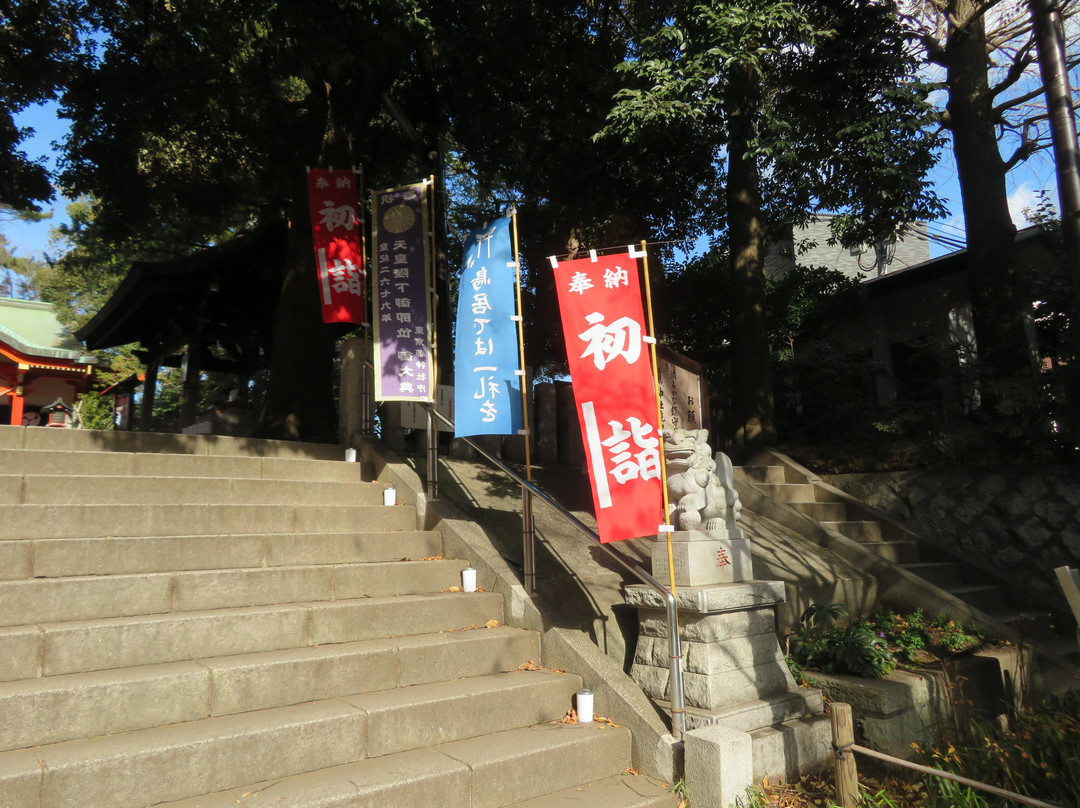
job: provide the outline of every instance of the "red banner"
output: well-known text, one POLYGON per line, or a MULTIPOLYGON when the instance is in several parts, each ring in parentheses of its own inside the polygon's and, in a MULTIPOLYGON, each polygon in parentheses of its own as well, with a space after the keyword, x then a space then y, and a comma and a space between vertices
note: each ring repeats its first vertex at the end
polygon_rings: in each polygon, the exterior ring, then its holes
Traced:
POLYGON ((590 475, 599 533, 603 542, 655 535, 663 517, 657 407, 650 354, 644 340, 646 333, 636 259, 624 254, 557 263, 552 260, 572 383, 590 475))
POLYGON ((366 275, 361 244, 361 226, 358 216, 358 204, 357 173, 351 170, 308 169, 308 192, 319 285, 319 292, 324 323, 341 322, 363 324, 367 322, 365 300, 366 275))

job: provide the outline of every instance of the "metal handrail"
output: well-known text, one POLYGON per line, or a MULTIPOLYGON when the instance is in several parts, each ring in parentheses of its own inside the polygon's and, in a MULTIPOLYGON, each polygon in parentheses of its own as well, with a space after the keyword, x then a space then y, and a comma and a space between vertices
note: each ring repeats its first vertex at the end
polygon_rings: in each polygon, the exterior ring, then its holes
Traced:
MULTIPOLYGON (((669 639, 672 733, 676 740, 682 740, 685 729, 685 695, 683 677, 681 643, 678 631, 677 604, 675 596, 649 573, 607 544, 602 543, 598 534, 585 524, 566 508, 531 481, 527 480, 500 459, 494 456, 467 437, 460 437, 483 457, 521 484, 523 488, 542 500, 573 526, 590 539, 626 570, 659 593, 664 599, 666 605, 669 639)), ((451 429, 455 429, 453 421, 437 411, 432 404, 423 403, 426 410, 451 429)), ((525 555, 526 563, 535 557, 530 548, 526 548, 525 555)))

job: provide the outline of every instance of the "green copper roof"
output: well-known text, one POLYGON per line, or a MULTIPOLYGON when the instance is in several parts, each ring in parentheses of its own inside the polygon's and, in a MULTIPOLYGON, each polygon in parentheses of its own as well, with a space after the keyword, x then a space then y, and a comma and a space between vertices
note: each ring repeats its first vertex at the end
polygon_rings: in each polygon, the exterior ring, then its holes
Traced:
POLYGON ((0 340, 8 344, 17 351, 36 357, 68 360, 86 364, 93 364, 97 362, 96 358, 89 356, 69 330, 60 324, 55 315, 51 304, 10 298, 0 298, 0 340))

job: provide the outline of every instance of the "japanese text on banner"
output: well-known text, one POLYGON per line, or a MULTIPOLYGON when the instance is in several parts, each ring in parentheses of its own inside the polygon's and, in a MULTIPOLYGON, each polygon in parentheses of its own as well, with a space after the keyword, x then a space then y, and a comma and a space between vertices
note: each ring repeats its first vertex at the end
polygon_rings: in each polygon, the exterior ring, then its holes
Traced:
POLYGON ((430 340, 430 259, 426 234, 426 185, 422 183, 375 193, 373 197, 376 280, 373 305, 376 371, 376 400, 433 401, 434 381, 430 340))
POLYGON ((628 253, 564 262, 555 266, 555 280, 575 400, 584 443, 601 541, 606 542, 656 534, 662 511, 661 466, 656 400, 650 354, 643 341, 646 334, 637 263, 628 253))
POLYGON ((500 218, 491 224, 473 231, 465 241, 459 288, 456 325, 455 398, 458 407, 454 433, 459 436, 515 434, 521 427, 521 379, 515 372, 519 363, 517 326, 514 321, 516 276, 510 234, 511 222, 510 218, 500 218))
POLYGON ((352 170, 310 169, 307 176, 311 219, 323 322, 344 322, 362 324, 367 322, 365 300, 366 275, 361 244, 361 225, 358 215, 357 174, 352 170))

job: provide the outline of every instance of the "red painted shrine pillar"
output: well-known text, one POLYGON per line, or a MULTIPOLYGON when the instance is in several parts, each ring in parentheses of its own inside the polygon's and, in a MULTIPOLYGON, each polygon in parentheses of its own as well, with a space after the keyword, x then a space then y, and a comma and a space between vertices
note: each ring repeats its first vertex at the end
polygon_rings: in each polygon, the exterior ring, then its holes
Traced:
POLYGON ((11 410, 10 425, 17 426, 21 426, 24 413, 24 396, 23 385, 25 374, 21 369, 17 375, 16 385, 11 392, 11 410))

